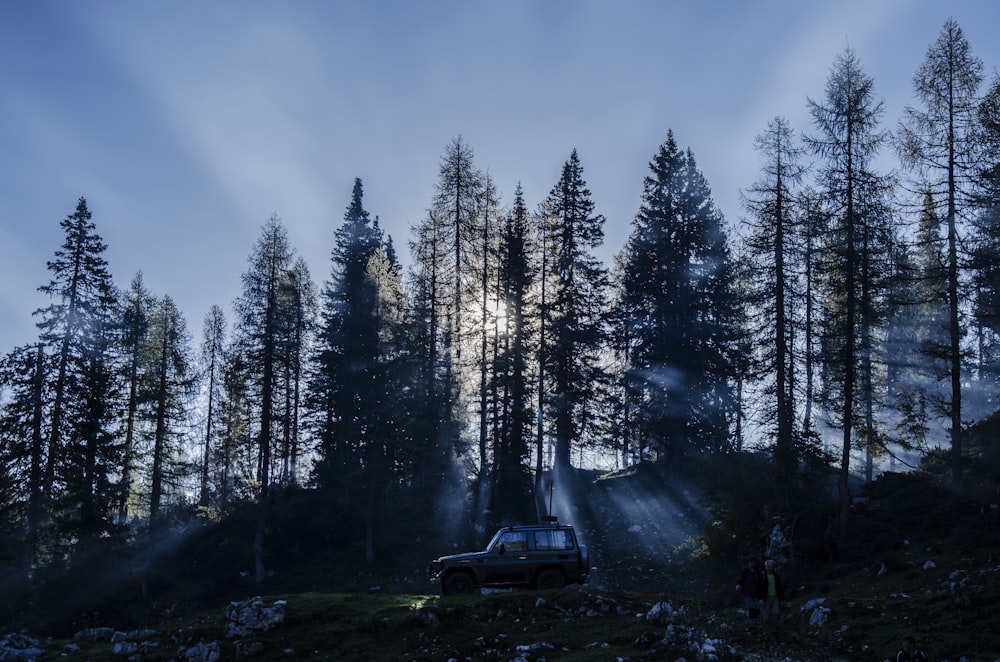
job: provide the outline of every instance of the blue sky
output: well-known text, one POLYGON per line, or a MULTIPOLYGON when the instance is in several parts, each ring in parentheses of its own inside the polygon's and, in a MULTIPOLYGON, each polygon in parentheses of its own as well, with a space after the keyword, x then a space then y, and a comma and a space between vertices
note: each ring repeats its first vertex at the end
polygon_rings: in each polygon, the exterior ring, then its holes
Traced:
POLYGON ((811 133, 806 98, 821 99, 833 59, 851 45, 885 102, 884 127, 893 130, 911 97, 911 78, 949 15, 958 21, 991 79, 1000 65, 1000 2, 884 0, 826 2, 622 1, 514 0, 503 2, 452 1, 174 0, 168 2, 0 0, 0 353, 37 338, 32 311, 46 303, 36 289, 49 280, 46 264, 63 240, 59 222, 74 210, 78 196, 86 196, 116 284, 124 288, 140 269, 149 290, 175 298, 197 340, 208 307, 217 303, 229 314, 259 228, 273 212, 282 218, 297 253, 306 259, 317 284, 328 278, 333 231, 341 223, 355 176, 364 180, 366 207, 393 237, 401 257, 408 262, 409 229, 426 215, 445 145, 461 134, 509 204, 519 180, 532 209, 549 192, 572 149, 577 149, 599 213, 606 215, 605 262, 621 249, 637 207, 648 162, 671 128, 681 146, 691 148, 729 224, 740 219, 739 192, 756 181, 760 164, 752 140, 776 114, 786 117, 798 132, 811 133))

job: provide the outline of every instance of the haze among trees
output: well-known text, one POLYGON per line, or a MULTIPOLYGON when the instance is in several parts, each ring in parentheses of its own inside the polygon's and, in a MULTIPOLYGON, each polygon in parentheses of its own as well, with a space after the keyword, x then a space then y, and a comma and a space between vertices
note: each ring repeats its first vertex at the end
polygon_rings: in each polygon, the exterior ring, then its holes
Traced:
POLYGON ((408 238, 388 237, 368 209, 362 181, 336 183, 352 193, 342 220, 330 223, 330 261, 318 282, 295 252, 279 216, 267 218, 249 255, 241 294, 230 309, 215 305, 194 334, 169 294, 148 292, 140 273, 117 289, 98 228, 84 197, 61 223, 65 239, 48 262, 47 305, 35 312, 38 342, 6 351, 0 363, 0 557, 8 575, 31 581, 121 545, 155 544, 171 525, 254 512, 256 578, 267 578, 267 538, 274 529, 274 501, 302 491, 314 494, 329 525, 362 545, 364 564, 389 553, 389 529, 433 517, 457 539, 506 521, 533 521, 546 512, 550 481, 571 481, 581 467, 615 471, 651 463, 681 475, 691 457, 750 453, 770 455, 777 480, 800 485, 820 466, 839 475, 837 536, 849 536, 852 480, 871 481, 880 469, 914 467, 932 447, 948 448, 954 490, 963 490, 963 430, 997 410, 1000 306, 1000 78, 987 79, 960 27, 950 19, 914 70, 912 103, 892 130, 873 79, 850 47, 834 59, 822 98, 807 100, 813 123, 796 128, 780 115, 759 129, 760 170, 746 173, 741 219, 724 219, 690 148, 671 130, 654 146, 628 239, 609 266, 597 259, 605 227, 586 180, 586 155, 569 148, 558 181, 521 183, 506 204, 469 143, 459 136, 443 148, 437 182, 408 238), (410 257, 405 268, 398 253, 401 238, 410 257))

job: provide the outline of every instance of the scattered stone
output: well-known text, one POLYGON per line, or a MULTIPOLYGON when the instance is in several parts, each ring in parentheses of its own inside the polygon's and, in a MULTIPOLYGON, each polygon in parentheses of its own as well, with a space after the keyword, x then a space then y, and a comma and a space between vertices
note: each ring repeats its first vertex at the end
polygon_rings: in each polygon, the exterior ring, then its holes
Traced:
POLYGON ((111 641, 117 631, 109 627, 96 627, 82 630, 75 633, 73 637, 75 641, 99 642, 100 641, 111 641))
POLYGON ((212 642, 207 644, 200 642, 189 648, 182 648, 179 652, 180 657, 190 662, 217 662, 221 657, 220 647, 218 642, 212 642))
POLYGON ((672 606, 669 602, 658 602, 645 614, 645 620, 654 623, 662 623, 672 618, 674 611, 672 606))
POLYGON ((226 638, 242 637, 249 636, 252 632, 268 630, 284 621, 286 601, 279 600, 269 607, 265 606, 261 597, 257 596, 247 601, 230 603, 226 608, 225 614, 229 622, 226 638))
POLYGON ((19 633, 3 635, 0 639, 0 660, 32 660, 41 659, 44 655, 44 651, 38 647, 39 641, 25 634, 19 633))

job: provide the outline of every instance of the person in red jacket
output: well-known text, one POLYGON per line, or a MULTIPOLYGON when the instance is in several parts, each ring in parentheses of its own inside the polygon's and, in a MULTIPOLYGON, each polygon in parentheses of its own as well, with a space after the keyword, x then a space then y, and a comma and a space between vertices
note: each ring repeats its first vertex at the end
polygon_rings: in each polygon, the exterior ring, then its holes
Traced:
POLYGON ((747 611, 747 629, 756 629, 760 612, 764 602, 766 585, 763 571, 756 556, 750 556, 740 575, 736 588, 744 597, 744 601, 747 611))

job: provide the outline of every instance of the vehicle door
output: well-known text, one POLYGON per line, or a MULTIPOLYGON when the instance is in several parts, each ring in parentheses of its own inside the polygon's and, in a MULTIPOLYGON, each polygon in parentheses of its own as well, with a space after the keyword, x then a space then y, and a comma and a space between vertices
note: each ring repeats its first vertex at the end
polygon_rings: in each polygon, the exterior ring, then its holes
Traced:
POLYGON ((534 531, 534 543, 531 555, 532 566, 536 568, 541 565, 563 566, 565 573, 570 577, 576 572, 576 563, 577 553, 573 534, 570 529, 539 529, 534 531))
POLYGON ((484 582, 497 584, 506 583, 520 583, 524 581, 525 573, 524 567, 528 560, 528 531, 505 531, 495 540, 488 552, 484 582))

